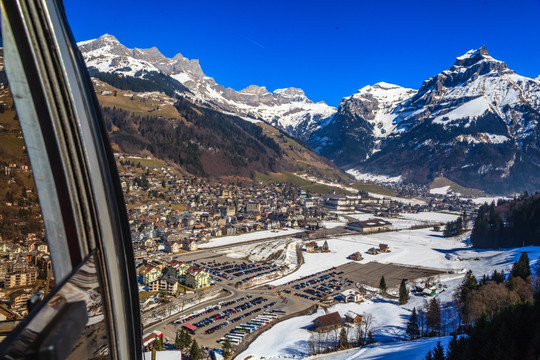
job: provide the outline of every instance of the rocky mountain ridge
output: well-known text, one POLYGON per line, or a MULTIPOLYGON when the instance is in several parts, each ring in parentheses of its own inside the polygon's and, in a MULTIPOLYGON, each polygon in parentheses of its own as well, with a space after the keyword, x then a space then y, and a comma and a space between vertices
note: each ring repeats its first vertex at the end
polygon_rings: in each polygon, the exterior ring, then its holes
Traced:
MULTIPOLYGON (((360 96, 345 98, 340 105, 337 113, 327 127, 316 131, 307 142, 318 151, 354 173, 367 173, 394 177, 406 182, 428 183, 438 176, 444 176, 462 185, 497 193, 508 193, 538 189, 540 172, 540 82, 535 79, 518 75, 503 62, 493 58, 483 46, 457 58, 452 67, 425 81, 417 92, 410 92, 411 96, 403 101, 388 102, 382 113, 387 114, 386 126, 374 127, 370 123, 382 110, 372 105, 374 100, 360 96), (354 144, 344 150, 344 146, 332 146, 336 144, 354 144)), ((388 87, 383 93, 394 91, 399 88, 388 87)))
POLYGON ((107 34, 97 39, 80 42, 78 45, 90 71, 113 74, 128 77, 143 77, 146 72, 158 72, 166 75, 179 82, 189 90, 179 94, 198 104, 240 116, 251 121, 264 121, 281 129, 294 136, 305 139, 315 130, 324 124, 337 110, 333 107, 329 106, 323 102, 315 103, 308 99, 302 89, 292 88, 278 89, 270 93, 265 87, 253 85, 239 91, 217 84, 214 79, 205 75, 198 60, 189 60, 179 53, 172 58, 167 58, 157 48, 143 49, 136 48, 130 49, 120 43, 114 36, 107 34))

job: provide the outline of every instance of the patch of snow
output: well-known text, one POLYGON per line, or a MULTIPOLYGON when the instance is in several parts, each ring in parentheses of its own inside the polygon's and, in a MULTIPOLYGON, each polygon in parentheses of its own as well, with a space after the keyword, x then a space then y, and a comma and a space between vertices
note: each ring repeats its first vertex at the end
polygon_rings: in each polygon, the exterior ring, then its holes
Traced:
POLYGON ((437 116, 433 121, 433 123, 442 124, 448 124, 453 121, 466 118, 473 119, 477 118, 485 114, 486 112, 491 110, 490 105, 485 97, 481 96, 466 103, 458 107, 443 115, 437 116))
POLYGON ((403 180, 401 175, 392 177, 387 175, 380 175, 368 173, 362 173, 356 169, 350 169, 346 171, 346 172, 354 177, 360 181, 366 181, 380 183, 399 183, 403 180))
POLYGON ((442 195, 447 194, 450 190, 450 186, 445 186, 443 187, 430 189, 429 192, 432 194, 437 194, 442 195))
POLYGON ((293 234, 304 231, 303 229, 296 229, 282 228, 275 231, 270 230, 258 231, 250 233, 238 235, 218 237, 219 238, 211 238, 208 243, 201 244, 197 247, 202 248, 209 248, 219 246, 235 244, 249 241, 270 238, 280 237, 290 235, 292 236, 293 234))

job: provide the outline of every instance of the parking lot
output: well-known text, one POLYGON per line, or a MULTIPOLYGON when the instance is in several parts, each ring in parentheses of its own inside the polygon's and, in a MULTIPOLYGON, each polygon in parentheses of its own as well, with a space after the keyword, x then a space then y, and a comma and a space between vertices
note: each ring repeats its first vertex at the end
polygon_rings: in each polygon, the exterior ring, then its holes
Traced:
POLYGON ((249 281, 275 272, 284 270, 285 266, 278 266, 271 264, 229 260, 221 262, 215 260, 211 261, 204 261, 196 262, 197 266, 201 267, 213 275, 214 280, 218 282, 224 281, 228 281, 229 285, 241 286, 249 281))
POLYGON ((397 287, 403 278, 407 279, 411 282, 419 278, 424 278, 437 275, 440 271, 390 264, 371 263, 363 264, 352 262, 336 267, 329 268, 279 286, 263 285, 254 289, 244 290, 242 285, 253 279, 268 273, 279 271, 281 267, 265 262, 252 262, 242 259, 230 258, 223 254, 211 251, 188 254, 178 259, 204 268, 211 273, 216 286, 224 287, 234 293, 227 301, 216 299, 205 307, 193 312, 187 312, 162 328, 167 338, 173 341, 176 333, 186 323, 196 326, 195 336, 201 346, 218 347, 225 338, 229 338, 234 345, 251 340, 259 331, 263 331, 282 316, 304 310, 315 304, 327 305, 335 301, 342 291, 353 288, 360 284, 375 288, 379 287, 380 277, 384 276, 388 288, 397 287))

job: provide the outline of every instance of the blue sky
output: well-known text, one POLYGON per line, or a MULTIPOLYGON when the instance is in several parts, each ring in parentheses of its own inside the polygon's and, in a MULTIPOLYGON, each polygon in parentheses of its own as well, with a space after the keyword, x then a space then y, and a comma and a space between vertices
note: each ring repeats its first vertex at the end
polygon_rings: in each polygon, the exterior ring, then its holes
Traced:
POLYGON ((204 72, 222 85, 239 90, 251 84, 267 87, 270 91, 289 86, 302 88, 310 99, 337 106, 342 97, 355 93, 360 87, 383 81, 417 89, 424 80, 451 66, 456 58, 470 49, 486 45, 493 57, 507 62, 509 66, 521 75, 535 77, 540 74, 540 0, 493 1, 489 0, 374 1, 370 0, 343 1, 337 0, 240 1, 168 0, 159 1, 64 0, 67 15, 77 41, 95 38, 106 33, 114 35, 126 46, 143 48, 157 46, 164 55, 171 57, 179 52, 189 59, 199 59, 204 72))

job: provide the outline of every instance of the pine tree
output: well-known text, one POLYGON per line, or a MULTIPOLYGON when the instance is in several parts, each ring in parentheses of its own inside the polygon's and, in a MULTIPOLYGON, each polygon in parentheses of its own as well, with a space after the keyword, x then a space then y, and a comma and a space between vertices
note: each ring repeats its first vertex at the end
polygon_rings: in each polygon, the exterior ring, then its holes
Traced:
POLYGON ((428 329, 431 328, 432 332, 439 333, 441 326, 441 314, 439 301, 434 297, 429 303, 428 311, 426 318, 426 324, 428 329))
POLYGON ((420 332, 419 328, 417 315, 416 310, 416 308, 413 308, 411 316, 408 321, 407 326, 406 333, 410 336, 411 340, 412 340, 416 339, 420 337, 420 332))
POLYGON ((201 356, 201 352, 199 347, 195 339, 194 339, 191 345, 190 354, 190 360, 199 360, 201 356))
POLYGON ((177 331, 175 339, 175 347, 176 349, 180 349, 182 348, 181 343, 180 335, 177 331))
POLYGON ((522 279, 527 280, 527 278, 531 276, 530 264, 528 256, 526 252, 523 252, 518 261, 513 265, 511 273, 511 276, 517 277, 521 277, 522 279))
POLYGON ((434 360, 433 355, 433 354, 432 350, 429 350, 425 357, 425 360, 434 360))
POLYGON ((444 349, 440 342, 439 340, 433 350, 433 360, 444 360, 446 359, 444 349))
POLYGON ((325 240, 323 244, 323 248, 322 246, 324 252, 328 252, 329 251, 329 247, 327 241, 325 240))
POLYGON ((227 337, 226 339, 222 345, 222 356, 226 359, 227 359, 231 356, 232 352, 232 345, 229 339, 227 337))
POLYGON ((407 303, 408 299, 408 293, 405 279, 402 279, 399 290, 399 304, 402 305, 407 303))
POLYGON ((348 349, 350 346, 348 339, 347 333, 344 327, 342 327, 340 332, 339 339, 339 343, 341 348, 344 349, 348 349))
POLYGON ((461 360, 465 358, 465 356, 466 338, 463 337, 458 339, 456 335, 454 334, 448 345, 448 347, 446 357, 447 360, 461 360))
POLYGON ((385 279, 383 275, 380 280, 379 289, 380 287, 381 292, 386 292, 387 289, 385 279))

